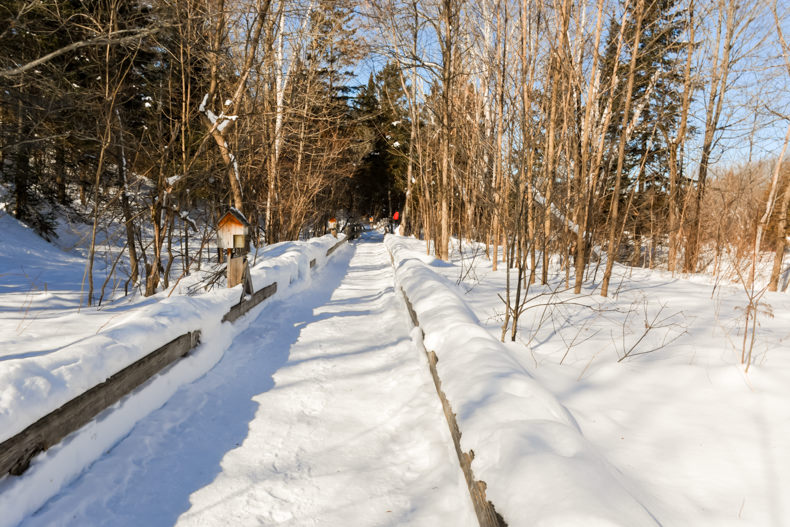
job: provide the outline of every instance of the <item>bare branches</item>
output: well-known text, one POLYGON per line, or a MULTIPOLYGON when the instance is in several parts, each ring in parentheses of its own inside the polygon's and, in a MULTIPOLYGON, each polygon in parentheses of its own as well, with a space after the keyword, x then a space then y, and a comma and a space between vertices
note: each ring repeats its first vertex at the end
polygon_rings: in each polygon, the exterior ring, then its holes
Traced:
POLYGON ((684 323, 685 318, 682 311, 662 316, 667 306, 663 302, 651 317, 647 297, 644 297, 640 300, 635 300, 626 316, 622 327, 621 344, 619 348, 619 357, 617 362, 621 362, 628 358, 651 353, 665 348, 687 333, 687 328, 684 323), (632 314, 637 312, 636 303, 642 303, 643 331, 629 343, 627 338, 629 333, 628 326, 629 320, 632 314), (662 333, 660 341, 646 348, 640 346, 650 334, 657 331, 662 333))
POLYGON ((146 37, 154 35, 163 29, 163 27, 156 27, 152 28, 110 31, 105 35, 101 35, 91 39, 74 42, 49 53, 39 58, 17 67, 3 70, 0 70, 0 77, 10 78, 20 75, 60 56, 85 47, 94 47, 106 45, 121 46, 140 41, 146 37))

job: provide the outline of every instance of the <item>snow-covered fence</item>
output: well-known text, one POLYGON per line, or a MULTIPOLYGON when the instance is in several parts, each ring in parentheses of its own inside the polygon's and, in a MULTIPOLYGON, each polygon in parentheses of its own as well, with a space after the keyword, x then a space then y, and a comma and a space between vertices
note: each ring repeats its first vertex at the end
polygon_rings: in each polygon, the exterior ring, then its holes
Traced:
MULTIPOLYGON (((245 314, 251 309, 267 298, 268 298, 277 292, 277 283, 275 282, 256 292, 249 298, 242 298, 240 302, 232 307, 223 317, 222 321, 233 322, 245 314)), ((344 243, 348 241, 347 237, 341 239, 326 251, 327 257, 344 243)), ((311 269, 316 266, 317 261, 314 257, 309 263, 311 269)))
POLYGON ((624 478, 584 437, 573 417, 552 394, 537 382, 503 344, 481 326, 454 286, 423 263, 400 237, 388 236, 384 240, 393 258, 397 283, 403 292, 413 320, 418 323, 431 367, 449 421, 455 420, 458 431, 450 424, 462 466, 468 455, 470 481, 478 480, 486 483, 485 489, 469 488, 472 493, 482 490, 509 525, 575 525, 654 526, 658 523, 624 478))
POLYGON ((328 256, 330 255, 345 242, 347 241, 347 238, 343 238, 334 245, 328 249, 326 255, 328 256))
POLYGON ((223 317, 222 322, 234 322, 240 317, 247 313, 251 309, 267 298, 268 298, 277 292, 277 283, 275 282, 252 294, 249 299, 244 298, 237 304, 232 307, 223 317))
MULTIPOLYGON (((451 435, 458 460, 466 481, 480 527, 502 527, 507 525, 503 517, 497 512, 493 503, 487 499, 486 492, 487 484, 483 481, 476 480, 471 464, 474 458, 474 450, 464 452, 461 446, 461 434, 455 414, 442 388, 442 383, 437 370, 437 364, 438 360, 435 352, 426 350, 423 345, 422 351, 426 353, 431 374, 451 435)), ((400 289, 415 327, 421 332, 417 315, 403 289, 400 289)))
MULTIPOLYGON (((497 513, 494 504, 486 498, 486 482, 476 480, 471 465, 474 455, 474 451, 464 452, 461 446, 461 433, 457 422, 456 415, 442 388, 442 383, 436 367, 438 360, 436 354, 423 348, 427 356, 429 367, 438 396, 440 400, 453 441, 457 456, 468 487, 480 527, 498 527, 507 525, 502 516, 497 513)), ((421 332, 419 318, 402 286, 400 289, 412 322, 417 330, 421 332)), ((395 267, 395 259, 389 245, 391 260, 395 267)))
POLYGON ((19 434, 0 444, 0 469, 2 474, 20 475, 27 469, 32 457, 56 444, 68 435, 88 423, 101 412, 131 392, 167 366, 187 355, 200 342, 200 331, 196 330, 180 336, 115 374, 102 383, 81 394, 27 428, 19 434))
MULTIPOLYGON (((13 432, 9 428, 21 425, 25 428, 10 438, 0 431, 0 439, 6 438, 0 445, 0 478, 7 474, 20 475, 27 469, 33 457, 56 444, 91 421, 99 414, 167 368, 187 356, 200 342, 202 326, 208 326, 211 334, 220 321, 210 319, 217 307, 224 306, 235 290, 223 290, 203 301, 181 298, 168 298, 155 304, 151 312, 126 325, 122 325, 81 345, 72 356, 65 357, 65 363, 80 361, 85 353, 96 355, 117 352, 113 358, 102 361, 93 356, 87 365, 75 370, 79 378, 59 379, 60 388, 72 381, 88 387, 75 395, 67 389, 29 393, 35 401, 27 406, 34 422, 25 421, 26 416, 17 415, 24 403, 7 408, 0 404, 0 425, 5 425, 5 432, 13 432), (151 340, 149 331, 139 331, 158 317, 178 317, 182 309, 191 314, 176 324, 158 323, 162 335, 172 335, 172 328, 194 325, 201 328, 187 331, 138 359, 124 362, 124 357, 140 357, 139 347, 151 340), (119 362, 122 366, 107 377, 102 381, 96 378, 119 362), (46 413, 46 408, 54 405, 55 409, 46 413), (36 420, 36 414, 43 411, 44 415, 36 420)), ((303 244, 303 249, 278 257, 282 261, 254 274, 274 277, 284 281, 287 287, 304 269, 314 268, 320 256, 315 249, 327 247, 331 236, 325 236, 312 243, 303 244)), ((13 372, 0 371, 0 380, 8 380, 10 385, 32 383, 44 384, 39 378, 50 384, 57 379, 38 363, 27 367, 23 364, 13 372)), ((233 322, 276 292, 278 287, 275 281, 246 298, 242 298, 223 315, 221 322, 233 322)), ((24 390, 12 389, 5 394, 0 391, 0 401, 24 400, 24 390)), ((327 258, 349 238, 343 237, 324 250, 327 258)))

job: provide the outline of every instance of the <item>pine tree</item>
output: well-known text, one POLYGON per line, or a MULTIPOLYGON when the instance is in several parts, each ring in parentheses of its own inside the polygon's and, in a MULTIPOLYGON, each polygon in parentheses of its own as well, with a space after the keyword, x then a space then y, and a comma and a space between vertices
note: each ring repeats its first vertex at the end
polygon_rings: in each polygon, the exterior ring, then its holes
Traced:
POLYGON ((356 37, 356 29, 353 24, 353 5, 346 0, 320 0, 311 14, 308 32, 310 36, 304 54, 294 65, 286 101, 289 110, 284 123, 284 140, 279 179, 281 201, 276 219, 280 232, 278 238, 294 239, 305 226, 323 224, 336 209, 348 204, 348 186, 355 166, 364 154, 364 144, 359 140, 360 129, 352 107, 353 68, 365 52, 356 37))
MULTIPOLYGON (((655 0, 645 4, 638 50, 631 49, 634 31, 634 5, 629 3, 623 40, 626 45, 619 56, 615 58, 620 22, 614 15, 609 21, 606 46, 600 68, 603 86, 609 86, 615 60, 620 62, 617 70, 618 80, 614 93, 605 93, 600 106, 605 107, 607 97, 614 97, 612 122, 606 132, 608 145, 616 145, 620 134, 628 133, 621 189, 620 201, 624 208, 633 193, 633 211, 639 211, 638 220, 634 225, 636 233, 647 230, 649 219, 663 225, 669 191, 667 149, 666 138, 675 135, 679 122, 681 98, 679 92, 683 82, 682 73, 686 48, 680 40, 684 27, 678 0, 655 0), (631 109, 628 119, 631 130, 622 130, 623 93, 628 66, 633 52, 637 54, 631 109)), ((611 175, 615 153, 611 150, 604 159, 602 170, 606 173, 607 189, 615 187, 611 175)))
POLYGON ((370 145, 370 149, 355 172, 353 186, 356 197, 354 208, 356 213, 364 215, 390 215, 395 211, 401 209, 405 199, 407 165, 408 161, 405 154, 408 150, 411 123, 409 123, 405 106, 405 98, 400 81, 398 67, 394 64, 388 64, 375 75, 371 74, 367 86, 361 90, 356 99, 356 111, 363 126, 370 145))

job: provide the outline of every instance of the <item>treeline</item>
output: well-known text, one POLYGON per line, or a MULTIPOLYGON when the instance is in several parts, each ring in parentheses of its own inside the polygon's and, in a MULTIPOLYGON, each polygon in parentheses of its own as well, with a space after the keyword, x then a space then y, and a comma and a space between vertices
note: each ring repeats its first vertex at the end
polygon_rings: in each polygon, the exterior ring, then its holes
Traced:
POLYGON ((517 285, 548 281, 549 262, 558 260, 577 293, 601 261, 602 294, 607 295, 614 261, 691 272, 717 265, 725 247, 737 241, 739 259, 769 249, 776 255, 771 284, 776 289, 786 242, 790 172, 782 162, 788 137, 790 50, 786 36, 789 7, 772 0, 479 0, 369 0, 245 0, 231 4, 221 0, 6 0, 0 7, 0 172, 13 212, 45 234, 52 228, 51 208, 79 196, 94 225, 91 259, 98 227, 114 222, 124 225, 128 281, 149 294, 168 284, 176 252, 189 270, 190 248, 173 249, 173 236, 189 239, 195 215, 210 225, 217 210, 234 205, 252 221, 259 243, 291 239, 320 226, 338 212, 380 216, 399 209, 405 231, 424 237, 440 258, 448 258, 452 236, 487 242, 492 260, 518 269, 517 285), (355 86, 368 56, 381 59, 365 85, 355 86))
POLYGON ((614 261, 692 272, 708 267, 727 244, 740 244, 747 257, 767 248, 777 254, 771 288, 776 288, 785 242, 790 170, 780 171, 786 138, 790 65, 787 40, 788 6, 772 1, 701 0, 556 0, 483 0, 475 3, 458 0, 375 0, 369 4, 369 15, 379 37, 379 52, 397 66, 401 84, 402 115, 412 124, 408 146, 400 146, 408 165, 402 178, 408 198, 404 211, 407 232, 420 232, 435 243, 437 255, 446 259, 452 235, 488 242, 490 256, 518 269, 518 283, 547 282, 550 258, 558 259, 577 294, 601 255, 602 295, 607 296, 614 261), (722 203, 725 172, 743 179, 760 198, 745 211, 729 202, 746 196, 735 191, 722 203), (742 225, 736 233, 726 223, 742 225))
MULTIPOLYGON (((124 225, 127 286, 138 284, 146 295, 167 286, 175 257, 182 259, 187 270, 199 244, 213 244, 213 240, 193 234, 199 223, 213 225, 219 212, 231 205, 244 212, 253 225, 258 243, 297 238, 302 232, 323 224, 336 210, 350 207, 352 173, 368 150, 372 137, 356 107, 349 87, 353 68, 364 52, 356 40, 352 4, 343 0, 225 2, 221 0, 9 0, 0 4, 0 166, 10 211, 45 235, 52 235, 55 208, 80 197, 85 215, 94 223, 89 259, 94 260, 97 231, 112 223, 124 225), (194 236, 192 253, 179 245, 194 236)), ((93 299, 91 276, 85 287, 90 287, 89 302, 93 299)))

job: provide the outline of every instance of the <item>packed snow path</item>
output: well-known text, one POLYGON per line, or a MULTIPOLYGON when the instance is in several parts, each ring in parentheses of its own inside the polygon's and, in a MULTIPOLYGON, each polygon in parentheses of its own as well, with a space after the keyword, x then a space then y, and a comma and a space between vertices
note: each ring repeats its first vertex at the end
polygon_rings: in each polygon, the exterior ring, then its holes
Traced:
POLYGON ((200 379, 179 389, 167 404, 137 424, 130 434, 35 514, 25 520, 24 525, 356 525, 476 525, 476 518, 427 366, 410 337, 410 327, 404 305, 396 293, 389 257, 379 235, 367 234, 359 243, 343 248, 316 274, 310 287, 288 298, 268 302, 248 316, 256 317, 235 339, 219 364, 200 379))

